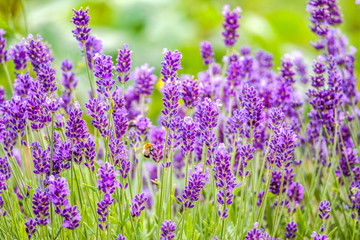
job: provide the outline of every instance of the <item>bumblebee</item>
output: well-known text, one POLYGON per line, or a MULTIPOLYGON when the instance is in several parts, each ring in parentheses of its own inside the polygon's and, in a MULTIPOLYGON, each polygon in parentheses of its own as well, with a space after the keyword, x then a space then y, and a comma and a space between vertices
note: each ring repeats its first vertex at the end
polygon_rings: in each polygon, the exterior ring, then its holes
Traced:
POLYGON ((150 143, 146 143, 143 147, 143 156, 146 158, 150 158, 151 153, 154 149, 153 145, 150 143))

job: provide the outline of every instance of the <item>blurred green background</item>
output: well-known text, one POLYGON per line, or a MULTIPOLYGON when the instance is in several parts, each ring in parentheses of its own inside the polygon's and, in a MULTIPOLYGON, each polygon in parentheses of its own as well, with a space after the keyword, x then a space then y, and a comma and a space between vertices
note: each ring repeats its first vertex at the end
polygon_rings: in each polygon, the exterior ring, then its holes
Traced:
MULTIPOLYGON (((73 13, 71 8, 90 7, 92 33, 103 41, 104 53, 112 55, 115 61, 118 48, 122 47, 124 43, 128 43, 133 52, 133 61, 132 68, 146 62, 155 67, 158 76, 161 65, 163 48, 178 49, 183 55, 181 73, 189 73, 194 75, 205 69, 199 54, 199 43, 204 40, 208 40, 213 44, 217 61, 221 61, 225 51, 221 35, 223 19, 221 13, 223 4, 230 4, 232 8, 239 5, 243 11, 239 32, 240 36, 236 46, 248 45, 255 49, 261 48, 272 53, 277 67, 279 66, 281 55, 296 50, 302 51, 309 65, 316 56, 316 52, 309 43, 317 37, 309 30, 308 12, 305 11, 307 1, 301 0, 240 0, 236 1, 180 0, 121 0, 117 1, 103 0, 82 1, 78 0, 0 0, 0 28, 4 28, 7 33, 8 45, 12 45, 18 42, 29 33, 40 34, 51 45, 55 58, 55 67, 60 78, 60 64, 63 59, 67 58, 76 63, 80 63, 82 58, 78 43, 73 37, 71 31, 74 27, 70 21, 73 13)), ((341 0, 340 4, 344 22, 341 26, 341 30, 348 37, 350 44, 360 50, 360 11, 354 0, 341 0)), ((78 74, 81 78, 77 95, 82 102, 87 99, 88 82, 84 67, 78 69, 78 74)), ((153 120, 161 109, 160 100, 161 96, 157 89, 153 96, 153 102, 150 108, 150 115, 153 120)), ((6 77, 1 67, 0 74, 1 85, 8 89, 6 77)), ((11 74, 13 65, 9 64, 11 74)))

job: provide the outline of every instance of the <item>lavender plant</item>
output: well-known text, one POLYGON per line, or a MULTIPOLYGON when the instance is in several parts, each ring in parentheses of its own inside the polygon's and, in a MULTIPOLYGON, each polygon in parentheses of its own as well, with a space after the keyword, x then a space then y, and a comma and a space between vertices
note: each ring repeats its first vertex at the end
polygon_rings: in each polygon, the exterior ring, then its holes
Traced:
POLYGON ((359 117, 357 79, 355 72, 355 50, 338 29, 343 20, 336 0, 310 0, 306 9, 310 15, 310 29, 318 39, 311 45, 319 52, 310 71, 299 52, 284 55, 279 70, 274 69, 273 55, 262 50, 253 51, 249 46, 237 46, 242 9, 238 7, 232 10, 226 4, 223 9, 224 22, 222 35, 226 50, 222 65, 216 62, 213 46, 207 40, 199 44, 205 70, 195 77, 187 74, 180 75, 182 54, 177 50, 172 51, 164 49, 164 60, 161 64, 161 76, 154 75, 155 68, 145 63, 141 66, 132 68, 132 52, 126 43, 119 49, 115 65, 110 56, 103 53, 101 41, 93 36, 90 27, 90 9, 74 10, 72 21, 75 28, 72 32, 83 53, 88 80, 80 79, 73 70, 73 63, 66 59, 61 64, 61 78, 57 80, 52 51, 39 34, 36 38, 31 34, 16 45, 8 47, 5 30, 0 29, 0 63, 8 74, 7 63, 13 61, 16 80, 7 75, 12 95, 5 95, 5 89, 0 86, 0 239, 232 239, 359 239, 360 202, 359 117), (148 118, 149 98, 158 80, 162 84, 163 108, 157 125, 148 118), (92 94, 83 107, 76 99, 76 87, 80 81, 88 82, 92 94), (84 118, 83 111, 92 119, 88 124, 84 118), (304 94, 298 86, 308 89, 304 94))

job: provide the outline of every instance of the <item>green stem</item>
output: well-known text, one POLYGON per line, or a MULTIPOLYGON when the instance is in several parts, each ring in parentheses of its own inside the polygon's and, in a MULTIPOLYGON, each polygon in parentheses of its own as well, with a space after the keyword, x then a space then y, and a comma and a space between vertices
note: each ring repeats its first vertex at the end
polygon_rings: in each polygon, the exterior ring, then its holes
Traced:
POLYGON ((12 92, 14 91, 14 89, 10 75, 8 71, 8 69, 6 63, 3 63, 3 67, 6 74, 8 80, 9 86, 12 92))

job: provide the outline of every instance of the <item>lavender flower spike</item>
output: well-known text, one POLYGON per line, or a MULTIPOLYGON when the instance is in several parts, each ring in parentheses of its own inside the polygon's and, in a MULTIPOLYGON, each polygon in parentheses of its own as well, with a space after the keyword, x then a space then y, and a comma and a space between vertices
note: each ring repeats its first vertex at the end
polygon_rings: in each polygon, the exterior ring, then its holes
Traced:
POLYGON ((200 43, 200 50, 201 56, 203 59, 203 61, 204 65, 208 65, 214 62, 214 54, 213 49, 211 43, 207 41, 204 41, 200 43))
POLYGON ((226 47, 231 47, 235 44, 237 39, 240 36, 237 34, 237 30, 239 26, 238 19, 242 18, 241 17, 240 13, 242 12, 241 7, 236 7, 231 13, 229 5, 224 5, 222 12, 223 15, 225 20, 224 21, 223 25, 224 29, 224 31, 222 34, 224 38, 224 42, 226 47))
POLYGON ((130 72, 131 66, 131 55, 132 51, 129 49, 127 44, 124 44, 124 48, 123 49, 119 49, 118 52, 116 68, 115 67, 116 71, 120 74, 117 77, 118 81, 122 84, 126 83, 129 79, 129 77, 128 73, 130 72))
POLYGON ((87 7, 84 11, 81 7, 78 12, 74 9, 73 8, 74 14, 74 15, 72 19, 73 24, 75 25, 76 29, 71 32, 73 33, 75 38, 80 42, 84 42, 88 39, 91 29, 92 28, 88 27, 90 19, 90 15, 88 13, 89 8, 87 7))
POLYGON ((182 54, 177 50, 173 52, 169 51, 166 49, 164 49, 163 54, 165 55, 163 59, 166 60, 161 63, 162 67, 161 73, 163 77, 162 80, 164 82, 169 82, 167 81, 173 82, 177 80, 176 73, 178 69, 182 69, 180 59, 182 58, 182 54))
POLYGON ((330 213, 331 209, 330 206, 330 202, 329 202, 326 200, 325 200, 321 202, 320 203, 318 210, 320 211, 319 215, 318 215, 320 219, 325 220, 326 220, 330 217, 330 213))
POLYGON ((174 239, 176 235, 175 236, 176 227, 176 223, 174 223, 170 220, 166 220, 162 223, 161 230, 161 235, 160 240, 169 240, 174 239))

